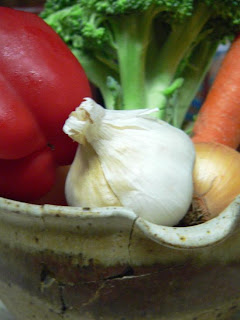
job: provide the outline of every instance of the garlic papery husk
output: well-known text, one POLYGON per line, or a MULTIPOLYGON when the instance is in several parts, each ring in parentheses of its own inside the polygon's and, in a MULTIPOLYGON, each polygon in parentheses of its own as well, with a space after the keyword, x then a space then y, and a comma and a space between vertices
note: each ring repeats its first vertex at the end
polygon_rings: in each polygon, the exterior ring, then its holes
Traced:
POLYGON ((102 206, 124 206, 130 208, 138 215, 153 223, 171 226, 177 224, 187 211, 192 199, 193 187, 192 174, 195 156, 194 147, 189 137, 182 131, 163 121, 158 120, 148 115, 159 110, 146 109, 121 111, 106 110, 88 97, 66 120, 63 131, 80 144, 78 148, 75 158, 68 175, 65 188, 68 205, 85 207, 102 206))

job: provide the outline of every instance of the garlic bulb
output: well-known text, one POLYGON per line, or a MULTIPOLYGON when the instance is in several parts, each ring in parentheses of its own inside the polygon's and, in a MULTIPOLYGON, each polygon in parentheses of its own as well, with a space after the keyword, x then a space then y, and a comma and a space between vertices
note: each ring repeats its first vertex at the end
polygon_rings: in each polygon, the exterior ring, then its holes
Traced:
POLYGON ((72 113, 66 121, 62 130, 80 144, 68 174, 65 188, 66 196, 69 205, 87 207, 98 206, 124 206, 132 209, 135 213, 153 223, 165 225, 175 225, 185 214, 191 204, 193 188, 192 175, 195 153, 193 145, 189 137, 182 131, 148 115, 159 110, 146 109, 121 111, 104 109, 90 98, 86 98, 84 102, 72 113))

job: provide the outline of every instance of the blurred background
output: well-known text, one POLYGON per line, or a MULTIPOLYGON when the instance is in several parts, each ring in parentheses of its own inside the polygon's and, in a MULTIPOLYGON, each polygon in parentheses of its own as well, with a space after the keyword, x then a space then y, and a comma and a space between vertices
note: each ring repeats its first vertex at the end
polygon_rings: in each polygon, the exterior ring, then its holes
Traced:
POLYGON ((11 7, 13 7, 17 9, 38 13, 42 10, 45 0, 1 0, 0 2, 0 6, 11 7))

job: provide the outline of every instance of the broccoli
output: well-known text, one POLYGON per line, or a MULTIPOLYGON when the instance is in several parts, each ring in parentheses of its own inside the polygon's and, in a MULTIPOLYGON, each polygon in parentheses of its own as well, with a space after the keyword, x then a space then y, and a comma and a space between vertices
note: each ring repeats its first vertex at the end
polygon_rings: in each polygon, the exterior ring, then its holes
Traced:
POLYGON ((219 44, 227 40, 231 41, 236 33, 240 31, 240 0, 111 0, 47 0, 41 16, 64 40, 82 65, 90 81, 100 90, 106 107, 113 109, 159 108, 159 117, 173 125, 180 128, 183 126, 185 115, 208 69, 219 44))

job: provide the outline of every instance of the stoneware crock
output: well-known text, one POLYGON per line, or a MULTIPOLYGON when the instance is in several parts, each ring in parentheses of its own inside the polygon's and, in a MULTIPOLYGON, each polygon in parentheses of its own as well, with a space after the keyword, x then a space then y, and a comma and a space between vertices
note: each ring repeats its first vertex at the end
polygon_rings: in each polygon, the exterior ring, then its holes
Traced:
POLYGON ((137 217, 135 213, 125 208, 79 208, 48 205, 32 205, 0 198, 0 298, 17 320, 58 320, 62 319, 79 320, 200 320, 224 319, 229 320, 240 307, 240 196, 232 204, 217 217, 200 225, 188 227, 167 227, 155 225, 137 217))

